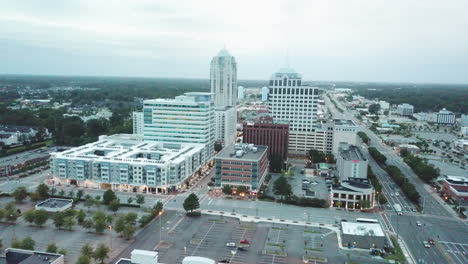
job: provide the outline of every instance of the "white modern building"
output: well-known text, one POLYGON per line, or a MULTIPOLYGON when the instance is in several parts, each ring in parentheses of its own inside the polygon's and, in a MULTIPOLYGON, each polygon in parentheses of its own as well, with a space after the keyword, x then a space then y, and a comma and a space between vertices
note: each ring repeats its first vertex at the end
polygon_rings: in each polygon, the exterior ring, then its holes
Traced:
POLYGON ((209 160, 214 157, 215 127, 215 113, 211 93, 195 92, 190 92, 180 96, 175 97, 175 99, 159 99, 145 100, 143 103, 143 136, 145 141, 154 141, 168 143, 177 143, 200 144, 207 145, 206 151, 204 159, 209 160))
POLYGON ((352 178, 341 182, 340 184, 331 186, 329 203, 331 207, 337 207, 347 209, 366 209, 375 207, 376 203, 376 199, 375 190, 368 179, 352 178), (368 201, 367 206, 363 204, 363 201, 368 201))
POLYGON ((337 157, 337 168, 340 181, 345 181, 351 178, 356 178, 367 179, 368 161, 367 157, 359 147, 352 145, 342 143, 339 148, 337 157))
POLYGON ((384 110, 389 110, 390 106, 389 102, 388 102, 381 100, 380 102, 379 100, 380 109, 386 111, 384 110))
POLYGON ((323 129, 317 122, 317 117, 319 93, 319 88, 308 86, 302 86, 302 76, 291 68, 283 68, 272 75, 269 84, 269 92, 268 99, 269 111, 274 120, 289 122, 289 154, 305 155, 311 148, 318 148, 327 149, 326 140, 329 133, 328 129, 323 129))
POLYGON ((357 134, 358 130, 358 126, 351 120, 343 119, 334 119, 333 122, 333 141, 332 152, 334 155, 338 155, 338 150, 341 143, 346 143, 350 145, 358 145, 358 138, 357 134))
POLYGON ((143 135, 143 123, 144 125, 143 118, 143 112, 133 112, 132 116, 133 124, 133 134, 143 135))
POLYGON ((211 89, 211 93, 214 94, 214 103, 216 108, 232 107, 236 107, 237 97, 237 87, 237 64, 234 57, 225 49, 223 49, 211 60, 210 79, 211 89))
POLYGON ((18 136, 18 134, 16 133, 0 133, 0 142, 4 143, 3 144, 3 145, 8 146, 12 145, 17 144, 19 143, 18 136))
POLYGON ((269 90, 268 87, 262 87, 261 92, 261 98, 262 98, 261 100, 265 102, 266 101, 268 101, 269 90))
POLYGON ((451 125, 455 124, 455 115, 454 113, 443 108, 443 109, 436 113, 435 114, 435 119, 438 124, 447 124, 451 125))
POLYGON ((462 114, 460 121, 460 127, 461 127, 460 131, 462 136, 467 137, 468 137, 468 115, 464 115, 462 114))
POLYGON ((51 154, 51 170, 55 183, 70 184, 93 188, 110 188, 117 191, 131 191, 135 190, 157 193, 166 193, 173 190, 184 190, 191 176, 195 174, 201 167, 209 161, 210 157, 205 154, 210 145, 203 143, 151 141, 143 141, 142 135, 122 134, 108 136, 100 136, 99 141, 64 151, 51 154))
POLYGON ((411 116, 413 115, 414 107, 413 105, 408 104, 404 103, 397 106, 396 113, 402 116, 411 116))
MULTIPOLYGON (((215 111, 215 141, 220 142, 226 146, 235 142, 236 138, 237 111, 236 106, 238 96, 237 75, 237 64, 234 57, 225 49, 223 49, 211 60, 210 76, 211 92, 213 95, 213 99, 215 111)), ((243 96, 244 89, 242 89, 242 94, 243 96)))
POLYGON ((235 143, 237 132, 237 112, 235 107, 227 107, 221 110, 217 109, 215 111, 215 126, 216 124, 215 133, 215 137, 216 141, 221 142, 225 146, 235 143))
POLYGON ((238 100, 243 100, 245 96, 245 88, 243 86, 239 86, 238 89, 238 100))

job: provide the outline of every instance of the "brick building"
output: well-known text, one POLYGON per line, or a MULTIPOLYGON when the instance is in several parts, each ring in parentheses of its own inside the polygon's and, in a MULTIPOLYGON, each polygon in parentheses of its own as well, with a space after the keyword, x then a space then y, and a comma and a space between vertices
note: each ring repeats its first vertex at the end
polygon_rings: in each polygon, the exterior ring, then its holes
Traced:
POLYGON ((287 161, 288 150, 289 124, 285 122, 281 122, 273 121, 273 118, 269 116, 264 116, 257 118, 254 123, 243 122, 243 142, 246 143, 251 144, 268 146, 268 155, 270 158, 272 154, 277 153, 281 155, 284 161, 287 161))

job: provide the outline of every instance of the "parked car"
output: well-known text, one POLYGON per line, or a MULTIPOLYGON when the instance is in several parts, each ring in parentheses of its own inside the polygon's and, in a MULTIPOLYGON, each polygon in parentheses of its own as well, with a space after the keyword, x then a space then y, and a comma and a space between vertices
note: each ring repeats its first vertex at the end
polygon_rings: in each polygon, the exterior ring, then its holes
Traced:
POLYGON ((420 221, 416 221, 416 225, 418 226, 422 226, 422 223, 420 221))
POLYGON ((244 239, 245 240, 240 240, 239 244, 240 243, 241 244, 250 244, 250 242, 249 241, 244 239))
POLYGON ((303 183, 308 184, 311 182, 307 179, 303 179, 302 182, 303 183))
POLYGON ((429 244, 434 245, 435 245, 435 241, 431 238, 429 238, 428 241, 429 244))
POLYGON ((425 248, 430 248, 431 246, 427 241, 423 241, 423 244, 425 248))
POLYGON ((399 192, 395 192, 395 196, 399 196, 399 192))
POLYGON ((248 251, 246 248, 242 247, 241 247, 236 248, 240 251, 248 251))
POLYGON ((230 263, 230 261, 225 259, 226 260, 221 260, 217 262, 219 263, 230 263))
POLYGON ((236 247, 236 243, 232 242, 228 242, 227 244, 226 242, 226 247, 236 247))

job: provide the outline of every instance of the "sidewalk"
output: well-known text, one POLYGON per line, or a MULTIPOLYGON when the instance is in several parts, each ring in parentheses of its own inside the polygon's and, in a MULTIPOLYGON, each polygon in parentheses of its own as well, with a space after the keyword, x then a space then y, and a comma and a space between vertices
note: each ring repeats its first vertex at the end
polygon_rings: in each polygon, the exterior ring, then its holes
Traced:
POLYGON ((468 223, 468 219, 461 219, 455 211, 435 192, 433 190, 429 185, 424 184, 424 186, 423 186, 428 193, 442 206, 446 208, 449 213, 456 218, 467 223, 468 223))

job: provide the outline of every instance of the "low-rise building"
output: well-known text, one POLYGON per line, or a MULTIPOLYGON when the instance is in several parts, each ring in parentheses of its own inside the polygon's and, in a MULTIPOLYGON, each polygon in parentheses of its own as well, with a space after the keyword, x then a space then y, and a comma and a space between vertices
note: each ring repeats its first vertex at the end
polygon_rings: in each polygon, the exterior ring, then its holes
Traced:
POLYGON ((221 188, 225 185, 234 186, 232 187, 245 186, 254 194, 257 192, 263 183, 264 179, 268 172, 268 146, 264 146, 251 144, 234 144, 227 146, 215 156, 215 185, 217 188, 221 188))
POLYGON ((443 109, 436 113, 435 114, 435 121, 439 124, 444 124, 451 125, 455 124, 455 115, 454 113, 443 108, 443 109))
POLYGON ((317 168, 317 174, 323 177, 328 177, 330 174, 330 167, 328 163, 318 163, 317 168))
POLYGON ((413 105, 408 104, 404 103, 397 106, 396 113, 402 116, 411 116, 413 115, 414 107, 413 105))
POLYGON ((344 181, 350 178, 356 178, 367 179, 368 158, 358 146, 350 145, 345 143, 340 145, 337 157, 337 168, 340 181, 344 181))
POLYGON ((464 137, 468 137, 468 115, 464 115, 462 114, 460 121, 460 131, 462 136, 464 137))
POLYGON ((358 139, 357 133, 358 131, 358 127, 352 120, 344 119, 334 119, 332 123, 333 128, 332 153, 337 156, 339 146, 342 143, 346 143, 352 145, 357 145, 358 139))
POLYGON ((420 153, 420 148, 417 146, 413 144, 399 144, 398 147, 398 151, 401 152, 403 150, 405 150, 414 155, 416 155, 420 153))
POLYGON ((375 207, 376 202, 375 191, 371 184, 369 180, 365 179, 354 178, 343 181, 340 184, 331 186, 330 194, 329 203, 331 207, 335 207, 347 209, 366 209, 375 207))
POLYGON ((64 264, 64 256, 61 254, 51 253, 39 251, 35 251, 13 248, 6 248, 4 256, 0 256, 0 263, 11 264, 64 264))
POLYGON ((387 239, 384 233, 382 228, 379 223, 347 222, 342 221, 341 224, 341 234, 342 246, 352 248, 360 248, 367 249, 374 248, 383 249, 387 241, 387 239))
POLYGON ((74 200, 70 199, 51 198, 44 201, 40 202, 35 205, 35 209, 38 210, 45 210, 45 211, 54 213, 59 212, 65 211, 73 206, 73 201, 74 200))
POLYGON ((185 189, 190 178, 203 166, 209 161, 205 148, 211 145, 190 143, 170 143, 154 141, 143 141, 141 135, 123 134, 118 134, 110 136, 100 136, 99 141, 88 144, 61 152, 51 154, 51 171, 55 181, 93 188, 109 188, 119 191, 131 191, 135 189, 155 193, 165 193, 172 191, 185 189))
POLYGON ((442 181, 442 190, 445 195, 446 195, 447 199, 451 199, 456 202, 463 201, 468 201, 468 177, 460 176, 454 176, 446 175, 442 181))
POLYGON ((116 264, 163 264, 159 262, 158 261, 158 252, 145 250, 134 249, 131 253, 131 258, 129 259, 122 258, 117 261, 116 264))
POLYGON ((3 143, 4 146, 7 146, 14 145, 19 143, 18 136, 16 133, 0 133, 0 142, 3 143))

